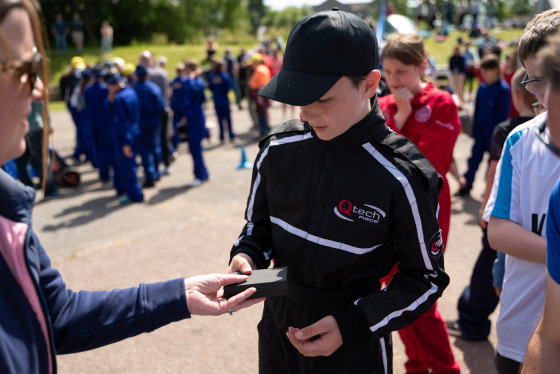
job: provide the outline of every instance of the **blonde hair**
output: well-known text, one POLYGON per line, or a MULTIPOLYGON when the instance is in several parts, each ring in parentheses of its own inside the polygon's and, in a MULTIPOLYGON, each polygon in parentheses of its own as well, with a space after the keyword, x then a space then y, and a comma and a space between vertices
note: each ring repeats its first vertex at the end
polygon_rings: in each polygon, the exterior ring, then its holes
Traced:
POLYGON ((396 59, 406 65, 413 65, 418 66, 427 60, 423 39, 419 34, 392 34, 387 39, 387 43, 383 49, 381 55, 381 60, 388 58, 396 59))
POLYGON ((518 51, 519 57, 522 62, 529 58, 536 56, 537 52, 544 46, 546 37, 552 34, 558 30, 560 26, 560 9, 551 9, 537 15, 532 19, 529 22, 525 28, 519 40, 518 51))
POLYGON ((560 32, 556 32, 556 33, 546 38, 547 44, 537 53, 540 74, 543 80, 555 91, 560 91, 560 32))

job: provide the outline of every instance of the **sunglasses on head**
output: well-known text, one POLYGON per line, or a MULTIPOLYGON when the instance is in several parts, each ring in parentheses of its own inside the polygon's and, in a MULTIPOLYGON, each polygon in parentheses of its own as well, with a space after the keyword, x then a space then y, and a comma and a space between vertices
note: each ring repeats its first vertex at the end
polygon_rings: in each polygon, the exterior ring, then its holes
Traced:
POLYGON ((524 77, 522 82, 520 83, 526 90, 535 95, 540 95, 544 93, 546 88, 546 82, 539 78, 531 79, 529 79, 528 74, 527 72, 524 77))
POLYGON ((23 83, 24 81, 24 77, 27 77, 27 81, 29 84, 30 92, 32 92, 38 77, 42 55, 38 52, 35 46, 32 51, 33 52, 33 56, 30 60, 26 61, 16 60, 0 62, 0 72, 12 74, 18 80, 23 83))

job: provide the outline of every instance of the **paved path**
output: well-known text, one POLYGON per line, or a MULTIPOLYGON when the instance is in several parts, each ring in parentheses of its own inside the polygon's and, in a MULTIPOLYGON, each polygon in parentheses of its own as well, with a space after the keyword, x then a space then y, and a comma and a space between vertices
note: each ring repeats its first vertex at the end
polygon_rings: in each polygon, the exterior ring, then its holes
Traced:
MULTIPOLYGON (((213 129, 213 141, 206 145, 205 158, 211 175, 208 183, 193 189, 185 187, 192 179, 192 163, 184 144, 180 147, 180 155, 173 165, 173 173, 163 178, 156 187, 145 191, 146 203, 120 206, 111 187, 98 182, 95 171, 87 165, 79 166, 83 181, 79 188, 62 190, 59 197, 39 202, 35 208, 34 225, 55 266, 60 270, 69 288, 95 290, 130 287, 142 282, 152 282, 213 272, 222 272, 227 268, 228 254, 244 223, 243 216, 251 175, 250 170, 236 170, 241 158, 240 144, 245 146, 247 156, 252 161, 257 153, 256 136, 250 130, 251 124, 247 113, 233 108, 235 129, 240 134, 238 143, 220 146, 216 140, 217 132, 213 129)), ((257 340, 256 325, 259 321, 261 305, 234 314, 217 317, 197 317, 168 326, 157 331, 89 352, 59 357, 59 373, 257 373, 257 340)), ((439 308, 445 319, 456 318, 456 299, 469 280, 472 267, 480 248, 481 232, 476 223, 482 192, 482 171, 480 171, 470 200, 454 198, 452 224, 446 256, 446 268, 451 277, 451 283, 439 303, 439 308)), ((464 373, 495 373, 492 358, 496 341, 494 329, 488 342, 471 343, 451 338, 452 347, 464 373)), ((68 113, 57 112, 52 115, 55 128, 54 145, 64 156, 72 153, 74 131, 68 113)), ((464 170, 472 142, 467 136, 461 134, 455 152, 460 170, 464 170)), ((395 373, 404 373, 405 354, 397 334, 393 334, 395 373)), ((278 125, 284 116, 279 106, 271 109, 272 124, 278 125)), ((215 126, 215 116, 210 112, 209 123, 215 126)), ((457 185, 450 179, 452 192, 457 185)))

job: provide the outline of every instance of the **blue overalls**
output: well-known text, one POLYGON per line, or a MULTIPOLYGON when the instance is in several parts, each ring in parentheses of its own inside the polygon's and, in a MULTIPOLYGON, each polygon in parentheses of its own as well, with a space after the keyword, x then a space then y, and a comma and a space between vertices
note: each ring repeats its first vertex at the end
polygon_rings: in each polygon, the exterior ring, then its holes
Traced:
POLYGON ((204 93, 205 86, 204 81, 198 77, 185 80, 184 88, 184 96, 183 113, 187 120, 187 141, 189 146, 189 150, 193 158, 195 178, 203 181, 207 180, 209 176, 203 160, 203 149, 201 143, 204 138, 208 136, 208 131, 205 124, 205 117, 202 106, 206 99, 204 93))
POLYGON ((467 187, 472 187, 477 169, 485 153, 490 151, 492 135, 495 127, 508 118, 510 106, 510 93, 509 86, 503 80, 499 80, 491 85, 484 83, 479 87, 475 103, 475 110, 473 118, 473 132, 474 144, 471 152, 471 156, 468 160, 468 169, 464 176, 467 182, 467 187))
POLYGON ((85 104, 87 109, 90 114, 90 125, 94 146, 97 155, 96 159, 92 159, 92 165, 99 169, 99 176, 101 181, 105 182, 109 181, 109 170, 111 163, 111 155, 112 139, 110 131, 110 122, 107 116, 108 108, 108 103, 107 99, 108 89, 104 83, 96 82, 86 87, 84 91, 85 104))
POLYGON ((138 140, 137 149, 141 156, 143 166, 145 175, 145 183, 153 182, 159 179, 157 160, 157 154, 161 152, 161 114, 165 108, 165 104, 159 87, 154 83, 148 80, 140 80, 134 87, 138 97, 140 108, 140 135, 138 140))
MULTIPOLYGON (((92 165, 97 165, 97 150, 94 142, 91 127, 91 115, 86 105, 84 93, 86 88, 90 86, 91 84, 84 87, 84 90, 78 93, 77 104, 75 115, 77 130, 77 142, 74 154, 73 155, 74 159, 79 160, 82 154, 86 156, 86 161, 92 162, 92 165)), ((90 78, 82 71, 82 78, 86 79, 90 78)))
POLYGON ((232 83, 231 78, 228 73, 222 72, 217 73, 210 73, 208 76, 209 89, 213 92, 213 99, 218 121, 220 133, 220 140, 224 141, 224 120, 226 123, 230 140, 233 140, 235 136, 232 129, 232 125, 228 93, 232 88, 232 83))
POLYGON ((173 125, 174 133, 172 137, 172 143, 174 148, 177 148, 180 142, 180 138, 179 136, 178 129, 180 125, 181 118, 183 117, 182 107, 184 104, 184 84, 187 78, 183 76, 178 76, 169 84, 172 89, 172 94, 170 102, 171 109, 173 110, 173 125))
POLYGON ((91 126, 91 116, 90 112, 86 106, 84 106, 76 110, 77 127, 79 142, 76 147, 73 157, 78 160, 83 153, 86 157, 86 161, 90 161, 93 165, 97 165, 98 162, 97 151, 93 138, 91 126))
POLYGON ((110 133, 113 140, 111 152, 113 167, 113 174, 114 186, 118 195, 126 193, 131 201, 138 202, 143 201, 143 196, 137 176, 137 165, 134 155, 131 157, 126 157, 123 152, 123 146, 128 145, 134 150, 139 132, 140 111, 138 97, 134 90, 128 86, 118 92, 112 104, 107 103, 109 108, 110 128, 110 133))

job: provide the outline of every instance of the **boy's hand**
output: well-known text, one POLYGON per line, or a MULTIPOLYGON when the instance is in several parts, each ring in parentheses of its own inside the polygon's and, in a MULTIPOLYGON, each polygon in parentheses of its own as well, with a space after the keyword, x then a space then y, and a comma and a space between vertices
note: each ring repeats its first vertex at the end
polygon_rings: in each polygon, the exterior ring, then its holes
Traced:
POLYGON ((226 271, 226 273, 238 272, 238 271, 244 274, 251 274, 253 269, 257 268, 254 262, 250 256, 244 253, 239 253, 232 258, 230 265, 226 271))
POLYGON ((286 334, 289 340, 300 353, 306 357, 329 356, 342 346, 343 340, 337 322, 333 316, 329 315, 309 326, 301 329, 290 327, 286 334), (318 338, 312 341, 310 339, 318 335, 318 338))

